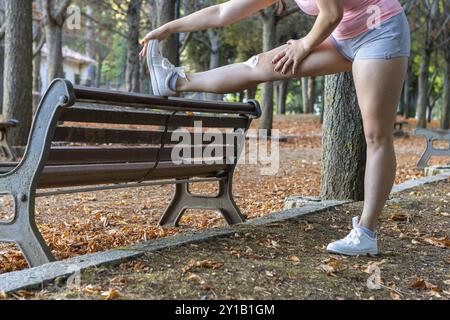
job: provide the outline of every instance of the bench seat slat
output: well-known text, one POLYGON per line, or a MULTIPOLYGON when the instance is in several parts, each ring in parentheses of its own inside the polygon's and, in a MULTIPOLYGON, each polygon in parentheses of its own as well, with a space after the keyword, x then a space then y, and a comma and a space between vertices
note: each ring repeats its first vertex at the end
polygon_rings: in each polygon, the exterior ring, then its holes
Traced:
MULTIPOLYGON (((45 167, 38 180, 38 188, 57 188, 106 184, 117 183, 136 182, 143 178, 153 166, 153 162, 145 163, 124 163, 102 164, 72 165, 51 165, 45 167)), ((214 164, 210 165, 202 164, 186 164, 176 165, 171 162, 160 162, 157 168, 151 171, 146 181, 162 179, 168 179, 200 177, 217 177, 228 168, 228 164, 214 164)), ((0 166, 0 174, 4 174, 10 172, 17 164, 10 163, 0 166)))
MULTIPOLYGON (((138 181, 144 177, 154 165, 154 163, 123 163, 119 164, 99 164, 81 165, 59 166, 49 166, 45 167, 38 181, 38 188, 51 188, 94 185, 100 184, 121 183, 138 181)), ((222 171, 226 170, 227 164, 208 165, 202 164, 198 165, 194 164, 190 165, 175 165, 170 162, 161 162, 156 169, 151 171, 146 181, 161 179, 178 178, 203 177, 215 177, 222 171)))
MULTIPOLYGON (((110 129, 102 128, 80 127, 66 127, 57 127, 52 141, 59 142, 89 143, 104 144, 153 144, 160 145, 163 132, 161 131, 149 131, 125 129, 110 129)), ((173 131, 168 131, 165 136, 164 143, 167 144, 178 144, 180 141, 172 141, 173 131)), ((229 139, 233 139, 233 136, 237 137, 242 135, 231 133, 224 133, 218 132, 216 133, 222 135, 222 140, 224 143, 229 139)), ((194 134, 191 132, 191 141, 194 142, 194 134)))
MULTIPOLYGON (((97 105, 93 107, 84 106, 80 107, 72 107, 65 110, 60 118, 60 121, 75 122, 98 123, 118 124, 139 125, 155 125, 157 126, 164 125, 167 119, 167 114, 142 112, 131 110, 122 109, 122 110, 113 109, 113 106, 107 106, 111 108, 101 108, 97 105)), ((216 117, 205 115, 196 115, 192 116, 179 114, 170 118, 170 126, 181 127, 193 127, 195 122, 201 121, 203 127, 212 128, 246 128, 249 120, 244 117, 216 117)))

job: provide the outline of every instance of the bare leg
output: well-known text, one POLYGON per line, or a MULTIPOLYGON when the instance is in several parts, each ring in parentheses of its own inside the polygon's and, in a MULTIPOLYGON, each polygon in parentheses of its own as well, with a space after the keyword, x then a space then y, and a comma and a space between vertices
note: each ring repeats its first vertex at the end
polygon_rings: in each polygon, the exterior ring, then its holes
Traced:
POLYGON ((407 58, 398 58, 390 60, 356 60, 353 65, 353 71, 356 88, 363 118, 365 135, 367 143, 367 163, 365 177, 365 202, 360 224, 374 231, 379 217, 392 188, 396 172, 396 159, 393 141, 393 129, 396 117, 396 110, 399 102, 407 68, 407 58))
POLYGON ((317 76, 342 72, 351 70, 352 63, 343 57, 335 48, 331 42, 327 40, 315 49, 302 63, 298 73, 285 75, 274 71, 274 66, 271 62, 275 55, 286 47, 285 45, 268 52, 258 55, 259 62, 254 68, 244 63, 239 63, 204 72, 191 74, 186 75, 189 81, 181 78, 177 80, 177 90, 183 92, 206 92, 222 94, 241 91, 263 82, 274 81, 290 78, 294 78, 308 76, 317 76))

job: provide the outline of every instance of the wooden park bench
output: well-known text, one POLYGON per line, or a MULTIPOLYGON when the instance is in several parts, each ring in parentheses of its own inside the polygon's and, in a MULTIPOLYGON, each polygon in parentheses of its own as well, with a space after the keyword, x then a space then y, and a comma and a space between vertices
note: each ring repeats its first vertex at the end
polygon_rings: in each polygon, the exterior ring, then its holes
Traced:
POLYGON ((414 130, 414 135, 420 136, 424 136, 427 141, 425 150, 417 165, 420 168, 424 168, 428 166, 429 159, 433 156, 446 156, 450 157, 450 131, 446 130, 430 130, 423 128, 418 128, 414 130), (449 143, 449 147, 445 148, 435 148, 433 145, 435 141, 445 141, 449 143))
POLYGON ((9 145, 7 140, 8 132, 10 129, 15 127, 19 124, 17 120, 9 120, 7 121, 0 121, 0 147, 1 157, 2 161, 6 162, 10 162, 15 160, 15 154, 12 149, 9 145))
POLYGON ((210 209, 219 210, 229 224, 242 223, 244 218, 233 200, 232 189, 233 174, 251 121, 262 114, 258 102, 240 103, 210 102, 160 97, 72 86, 69 81, 58 79, 53 82, 40 102, 32 127, 27 147, 20 163, 0 165, 0 191, 14 199, 15 205, 14 217, 11 221, 0 223, 0 241, 13 242, 18 245, 31 266, 41 265, 55 259, 35 224, 35 198, 52 195, 143 186, 175 184, 175 191, 172 199, 160 222, 164 226, 176 226, 186 209, 210 209), (172 131, 168 128, 184 128, 184 134, 191 138, 191 142, 182 142, 195 156, 183 155, 184 161, 174 160, 172 154, 180 140, 172 141, 172 135, 181 130, 172 131), (219 190, 216 196, 203 196, 191 194, 189 188, 190 183, 218 181, 219 190), (205 128, 214 128, 215 137, 222 137, 226 142, 205 143, 209 139, 192 129, 199 122, 205 128), (198 150, 203 151, 213 145, 224 151, 211 153, 214 162, 198 159, 198 150), (185 112, 195 112, 195 116, 189 116, 185 112))

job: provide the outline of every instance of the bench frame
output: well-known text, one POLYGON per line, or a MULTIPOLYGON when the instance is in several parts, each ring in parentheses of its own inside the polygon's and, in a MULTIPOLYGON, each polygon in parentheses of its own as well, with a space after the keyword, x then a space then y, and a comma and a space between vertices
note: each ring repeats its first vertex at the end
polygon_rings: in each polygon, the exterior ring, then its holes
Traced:
POLYGON ((9 145, 7 140, 8 134, 8 130, 17 126, 18 125, 18 121, 12 119, 5 122, 1 122, 0 125, 0 149, 4 156, 5 161, 7 162, 11 162, 15 160, 16 158, 15 154, 12 149, 9 145))
POLYGON ((432 156, 445 156, 450 157, 450 148, 434 148, 433 143, 435 141, 446 141, 450 144, 450 131, 444 130, 431 130, 423 128, 418 128, 414 130, 414 135, 419 136, 425 136, 427 143, 426 148, 419 161, 416 167, 423 168, 428 167, 428 162, 432 156))
MULTIPOLYGON (((35 198, 41 196, 141 186, 172 184, 176 185, 172 199, 159 223, 164 226, 176 226, 184 212, 188 209, 218 209, 229 224, 243 223, 245 219, 234 201, 232 193, 232 183, 234 171, 241 151, 240 143, 245 143, 245 134, 252 120, 261 116, 261 110, 256 100, 248 103, 249 110, 243 110, 242 115, 248 118, 247 128, 240 133, 241 138, 236 147, 235 163, 227 166, 227 170, 219 176, 208 178, 171 179, 167 180, 138 183, 125 183, 75 189, 66 189, 47 192, 37 193, 39 177, 47 162, 58 121, 65 109, 69 108, 86 95, 94 93, 96 89, 80 88, 74 88, 71 83, 65 80, 55 79, 43 97, 37 110, 23 157, 19 164, 8 173, 0 175, 0 193, 11 195, 15 203, 13 220, 8 222, 0 222, 0 241, 16 243, 24 255, 30 266, 37 266, 56 260, 35 223, 35 198), (189 184, 207 181, 219 181, 219 193, 215 196, 202 196, 190 194, 189 184)), ((215 107, 213 102, 184 102, 183 112, 188 110, 203 112, 221 113, 219 106, 215 107), (202 108, 202 103, 205 104, 206 112, 202 108), (191 107, 185 106, 191 103, 191 107)), ((165 104, 168 111, 177 110, 182 99, 175 100, 149 96, 136 95, 137 101, 151 98, 158 102, 158 107, 165 104)), ((122 94, 105 91, 101 96, 112 100, 116 94, 124 104, 133 94, 122 94), (110 92, 112 97, 107 98, 110 92)), ((238 105, 233 112, 238 115, 238 105)))

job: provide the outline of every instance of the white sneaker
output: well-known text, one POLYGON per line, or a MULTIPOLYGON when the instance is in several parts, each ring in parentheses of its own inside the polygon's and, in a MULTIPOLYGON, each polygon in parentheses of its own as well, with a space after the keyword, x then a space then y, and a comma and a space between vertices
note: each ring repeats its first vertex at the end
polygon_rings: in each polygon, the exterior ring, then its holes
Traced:
POLYGON ((187 79, 183 67, 175 67, 168 59, 163 57, 159 49, 159 41, 155 40, 149 41, 149 45, 147 53, 147 62, 150 73, 153 92, 154 95, 161 96, 173 96, 177 93, 169 88, 169 82, 173 75, 177 74, 181 77, 187 79))
POLYGON ((344 239, 331 243, 327 247, 327 252, 351 256, 366 255, 370 254, 374 256, 378 254, 377 238, 372 238, 359 228, 358 217, 354 217, 352 221, 353 223, 353 229, 344 239))

